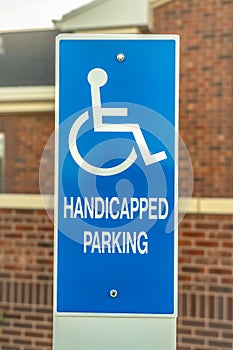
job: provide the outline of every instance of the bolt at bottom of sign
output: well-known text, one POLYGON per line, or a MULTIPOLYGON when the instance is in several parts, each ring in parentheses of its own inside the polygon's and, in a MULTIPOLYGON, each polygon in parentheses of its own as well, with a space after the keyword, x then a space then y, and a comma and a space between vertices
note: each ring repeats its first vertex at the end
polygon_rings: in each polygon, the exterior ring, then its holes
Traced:
POLYGON ((112 298, 116 298, 118 295, 118 291, 114 289, 112 289, 109 293, 110 297, 112 298))

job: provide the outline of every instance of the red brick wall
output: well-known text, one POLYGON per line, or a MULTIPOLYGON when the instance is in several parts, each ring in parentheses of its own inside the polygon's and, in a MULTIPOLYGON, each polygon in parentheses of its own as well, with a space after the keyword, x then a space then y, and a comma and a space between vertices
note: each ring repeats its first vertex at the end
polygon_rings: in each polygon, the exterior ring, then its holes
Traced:
POLYGON ((233 349, 233 237, 233 216, 213 215, 187 215, 180 226, 179 235, 179 302, 178 335, 178 350, 204 350, 202 349, 214 350, 233 349))
MULTIPOLYGON (((153 15, 153 32, 158 34, 169 33, 179 34, 181 38, 181 63, 180 86, 180 132, 188 147, 193 163, 195 180, 194 189, 194 197, 233 197, 233 191, 233 81, 233 0, 175 0, 154 10, 153 15)), ((185 166, 181 163, 181 177, 180 185, 185 179, 185 166)), ((185 195, 185 187, 182 191, 185 195)))
MULTIPOLYGON (((233 216, 187 215, 180 226, 179 241, 179 307, 178 330, 178 350, 224 350, 233 349, 233 216)), ((2 210, 0 212, 0 311, 3 315, 2 331, 0 337, 0 350, 51 350, 52 334, 52 279, 53 239, 53 226, 44 211, 32 210, 2 210)))
MULTIPOLYGON (((24 114, 20 113, 15 115, 7 114, 0 114, 0 131, 5 133, 5 175, 4 193, 39 193, 39 170, 40 160, 46 143, 54 129, 54 115, 50 113, 43 113, 24 114)), ((49 175, 48 193, 52 193, 50 189, 53 189, 53 173, 51 176, 51 171, 53 171, 53 163, 51 162, 46 165, 48 169, 47 179, 49 175)))
POLYGON ((52 342, 52 284, 53 262, 53 226, 44 211, 30 210, 12 210, 0 209, 0 314, 4 315, 0 327, 1 331, 0 336, 0 350, 50 350, 52 342))

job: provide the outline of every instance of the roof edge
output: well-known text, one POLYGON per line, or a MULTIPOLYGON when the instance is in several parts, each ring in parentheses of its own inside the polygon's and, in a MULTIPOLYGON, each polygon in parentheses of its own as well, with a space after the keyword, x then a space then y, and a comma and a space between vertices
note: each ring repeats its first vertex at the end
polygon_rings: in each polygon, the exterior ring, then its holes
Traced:
POLYGON ((74 10, 64 15, 62 19, 53 21, 56 29, 63 31, 79 31, 101 29, 113 27, 113 28, 131 26, 135 27, 148 26, 149 16, 149 0, 135 0, 133 11, 132 10, 132 3, 128 0, 96 0, 80 8, 74 10))
POLYGON ((20 29, 4 30, 0 30, 0 35, 9 34, 18 34, 27 33, 44 32, 59 32, 59 29, 52 27, 46 27, 44 28, 36 28, 20 29))
POLYGON ((53 20, 51 21, 55 24, 65 21, 63 20, 67 20, 77 15, 87 11, 92 8, 98 6, 103 3, 108 1, 110 0, 94 0, 90 2, 72 10, 67 13, 64 14, 61 18, 61 19, 57 20, 53 20))
POLYGON ((175 0, 151 0, 150 3, 150 8, 152 9, 157 8, 173 1, 175 0))

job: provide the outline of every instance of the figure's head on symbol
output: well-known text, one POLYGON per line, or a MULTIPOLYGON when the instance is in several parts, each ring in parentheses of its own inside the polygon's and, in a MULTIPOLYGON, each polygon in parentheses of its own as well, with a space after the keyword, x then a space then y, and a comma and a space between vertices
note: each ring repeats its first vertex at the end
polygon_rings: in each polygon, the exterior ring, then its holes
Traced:
POLYGON ((99 86, 99 87, 103 86, 107 83, 108 77, 107 73, 102 69, 100 68, 95 68, 90 71, 88 75, 88 81, 90 85, 92 85, 99 86))

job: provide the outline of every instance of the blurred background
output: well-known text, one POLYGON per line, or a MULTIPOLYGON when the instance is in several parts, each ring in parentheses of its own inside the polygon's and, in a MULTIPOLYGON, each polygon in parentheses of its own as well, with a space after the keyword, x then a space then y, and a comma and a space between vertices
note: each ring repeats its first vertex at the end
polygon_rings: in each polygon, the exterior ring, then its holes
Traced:
MULTIPOLYGON (((191 157, 194 175, 194 185, 193 194, 188 207, 184 204, 190 192, 190 173, 181 148, 179 170, 180 192, 180 215, 186 214, 179 226, 179 310, 177 346, 178 350, 220 350, 233 349, 233 49, 233 0, 97 0, 93 1, 51 0, 32 1, 28 0, 0 0, 0 198, 0 350, 52 350, 52 295, 53 273, 53 225, 46 212, 40 195, 39 176, 40 161, 47 141, 54 130, 55 102, 55 37, 60 33, 88 33, 179 34, 181 39, 180 94, 180 133, 185 142, 191 157)), ((48 203, 52 208, 53 180, 53 146, 52 141, 46 149, 48 156, 43 159, 48 172, 40 178, 48 203)))

